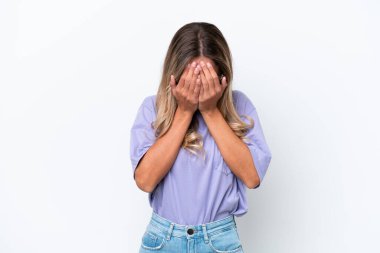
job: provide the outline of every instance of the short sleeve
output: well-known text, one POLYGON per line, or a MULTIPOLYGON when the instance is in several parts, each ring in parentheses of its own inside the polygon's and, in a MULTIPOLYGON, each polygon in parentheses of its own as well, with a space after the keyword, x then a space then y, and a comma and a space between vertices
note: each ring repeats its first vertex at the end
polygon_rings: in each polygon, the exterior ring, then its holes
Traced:
MULTIPOLYGON (((250 140, 246 143, 250 151, 253 158, 254 164, 258 174, 260 182, 254 189, 258 188, 261 184, 263 180, 269 166, 272 156, 271 152, 267 144, 262 127, 257 111, 255 107, 252 102, 246 94, 241 91, 235 90, 236 107, 239 115, 246 115, 250 117, 254 120, 254 127, 248 130, 246 137, 250 140)), ((241 118, 244 122, 249 123, 249 120, 243 116, 241 118)))
POLYGON ((155 142, 155 132, 152 124, 156 117, 155 109, 154 104, 154 96, 149 96, 144 99, 142 103, 138 109, 137 114, 134 121, 130 131, 130 156, 132 167, 133 178, 135 179, 135 171, 140 161, 148 150, 155 142))

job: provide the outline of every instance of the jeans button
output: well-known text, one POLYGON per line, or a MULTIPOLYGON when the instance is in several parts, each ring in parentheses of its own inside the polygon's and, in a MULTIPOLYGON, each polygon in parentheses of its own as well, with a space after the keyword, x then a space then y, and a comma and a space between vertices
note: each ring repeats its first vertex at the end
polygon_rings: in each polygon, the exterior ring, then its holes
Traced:
POLYGON ((192 228, 189 228, 187 231, 188 234, 191 235, 195 232, 194 231, 192 228))

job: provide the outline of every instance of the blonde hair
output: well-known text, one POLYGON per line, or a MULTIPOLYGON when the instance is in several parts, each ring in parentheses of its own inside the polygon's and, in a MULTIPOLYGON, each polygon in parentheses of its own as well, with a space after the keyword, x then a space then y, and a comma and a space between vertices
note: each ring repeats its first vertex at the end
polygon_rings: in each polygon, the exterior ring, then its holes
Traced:
MULTIPOLYGON (((226 78, 227 82, 227 86, 217 104, 217 106, 230 127, 237 136, 244 141, 248 140, 245 136, 249 129, 254 126, 254 120, 247 115, 242 115, 249 119, 250 123, 248 124, 241 120, 234 106, 231 86, 233 77, 232 62, 232 57, 227 43, 224 37, 220 31, 215 25, 204 22, 192 22, 181 27, 174 35, 168 48, 163 67, 163 72, 156 98, 156 110, 157 116, 152 125, 155 130, 155 136, 158 138, 167 132, 172 123, 177 106, 177 102, 170 89, 170 75, 173 74, 177 82, 188 64, 194 57, 203 56, 213 60, 219 71, 218 75, 223 74, 226 78)), ((203 148, 203 140, 202 135, 197 132, 199 123, 194 114, 193 118, 182 142, 182 147, 194 154, 201 153, 205 160, 205 151, 203 148)))

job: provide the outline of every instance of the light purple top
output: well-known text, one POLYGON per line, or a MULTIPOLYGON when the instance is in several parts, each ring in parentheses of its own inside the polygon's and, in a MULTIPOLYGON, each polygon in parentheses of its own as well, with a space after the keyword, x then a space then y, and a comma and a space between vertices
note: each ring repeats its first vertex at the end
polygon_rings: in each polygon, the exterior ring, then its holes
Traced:
MULTIPOLYGON (((172 167, 153 192, 148 194, 149 203, 156 213, 178 224, 191 225, 197 225, 221 219, 231 214, 238 216, 244 215, 248 210, 246 194, 247 187, 230 169, 225 162, 213 138, 209 132, 201 113, 197 110, 194 115, 199 121, 198 131, 203 137, 203 142, 206 153, 205 162, 201 157, 197 157, 181 147, 177 157, 172 167)), ((233 98, 235 107, 239 115, 246 114, 253 118, 255 122, 254 128, 250 129, 247 135, 253 142, 247 144, 252 155, 261 183, 271 162, 271 153, 266 142, 256 109, 250 99, 242 91, 232 90, 233 98)), ((130 132, 130 155, 134 178, 134 172, 140 160, 155 141, 154 131, 150 123, 156 119, 155 101, 156 95, 150 95, 145 98, 139 108, 134 122, 130 132)), ((249 123, 248 119, 241 117, 243 121, 249 123)))

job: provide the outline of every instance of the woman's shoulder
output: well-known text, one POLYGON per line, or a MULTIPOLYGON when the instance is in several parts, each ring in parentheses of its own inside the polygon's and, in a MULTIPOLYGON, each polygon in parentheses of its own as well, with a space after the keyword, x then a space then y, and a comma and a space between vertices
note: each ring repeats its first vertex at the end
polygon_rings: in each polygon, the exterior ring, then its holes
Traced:
POLYGON ((147 108, 153 112, 155 111, 156 94, 152 95, 149 95, 144 97, 141 106, 142 104, 142 106, 147 108))
POLYGON ((235 90, 232 90, 233 102, 237 111, 242 113, 247 111, 248 110, 254 110, 255 108, 255 107, 252 101, 246 93, 240 90, 235 90))

